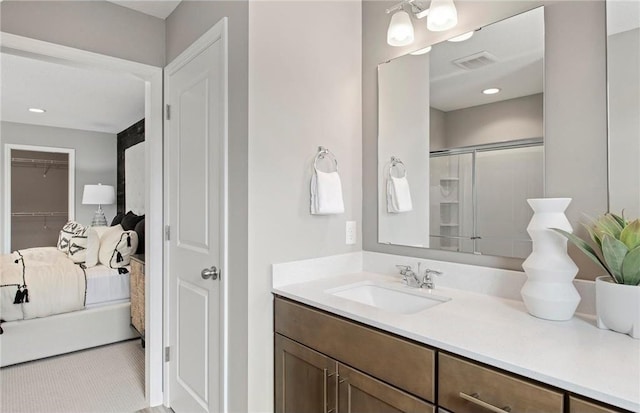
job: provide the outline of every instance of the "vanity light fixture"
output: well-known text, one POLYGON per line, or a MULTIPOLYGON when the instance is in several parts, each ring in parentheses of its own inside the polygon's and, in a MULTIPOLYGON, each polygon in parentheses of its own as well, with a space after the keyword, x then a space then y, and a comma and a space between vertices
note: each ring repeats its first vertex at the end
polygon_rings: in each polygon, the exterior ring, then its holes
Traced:
POLYGON ((393 14, 389 26, 387 34, 387 43, 392 46, 405 46, 411 44, 414 40, 414 29, 409 15, 405 10, 400 10, 393 14))
POLYGON ((427 46, 427 47, 420 49, 417 50, 408 54, 412 55, 422 55, 427 53, 431 51, 432 47, 433 46, 427 46))
POLYGON ((465 33, 447 40, 450 42, 461 42, 469 39, 474 35, 474 31, 470 31, 470 32, 465 33))
POLYGON ((39 114, 47 112, 46 111, 46 110, 39 108, 29 108, 28 111, 34 113, 39 113, 39 114))
POLYGON ((414 31, 411 19, 411 14, 418 19, 427 18, 427 28, 431 31, 442 31, 450 29, 457 25, 457 11, 452 0, 431 0, 431 7, 427 8, 420 0, 403 0, 386 10, 387 15, 393 13, 390 22, 387 33, 387 43, 392 46, 405 46, 411 44, 414 39, 414 31))
POLYGON ((502 90, 499 88, 495 88, 496 87, 492 88, 488 88, 483 90, 482 93, 486 95, 491 95, 499 93, 502 90))
POLYGON ((427 29, 435 32, 448 30, 456 26, 458 22, 457 10, 454 4, 453 0, 432 0, 429 12, 427 18, 427 29))

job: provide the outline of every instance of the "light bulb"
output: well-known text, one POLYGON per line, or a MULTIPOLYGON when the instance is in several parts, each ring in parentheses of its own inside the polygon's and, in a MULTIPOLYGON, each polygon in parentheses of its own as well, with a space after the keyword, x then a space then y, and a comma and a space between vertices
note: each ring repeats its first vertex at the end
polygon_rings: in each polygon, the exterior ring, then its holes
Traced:
POLYGON ((482 93, 488 95, 496 94, 500 92, 501 90, 502 89, 498 88, 492 87, 494 88, 488 88, 483 90, 482 93))
POLYGON ((397 11, 391 18, 387 34, 387 43, 392 46, 405 46, 411 44, 414 40, 414 31, 410 16, 406 11, 397 11))
POLYGON ((431 31, 444 31, 452 28, 456 26, 458 21, 457 15, 457 11, 453 2, 453 0, 432 0, 429 13, 427 17, 427 28, 431 31))

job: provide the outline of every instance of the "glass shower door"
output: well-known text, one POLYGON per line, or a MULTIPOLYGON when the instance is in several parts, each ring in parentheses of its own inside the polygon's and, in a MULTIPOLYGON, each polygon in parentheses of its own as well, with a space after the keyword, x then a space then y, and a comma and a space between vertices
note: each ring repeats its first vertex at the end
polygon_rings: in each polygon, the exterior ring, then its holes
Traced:
POLYGON ((531 253, 532 245, 526 229, 533 213, 526 205, 526 199, 543 197, 543 146, 537 146, 480 151, 476 153, 476 228, 479 238, 476 243, 476 253, 499 256, 507 256, 525 258, 531 253))

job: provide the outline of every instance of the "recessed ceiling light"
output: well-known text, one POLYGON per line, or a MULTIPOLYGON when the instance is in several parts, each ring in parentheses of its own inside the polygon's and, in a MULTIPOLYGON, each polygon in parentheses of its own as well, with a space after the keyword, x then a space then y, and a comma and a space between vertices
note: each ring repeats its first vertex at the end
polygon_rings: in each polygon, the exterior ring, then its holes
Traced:
POLYGON ((427 53, 431 51, 432 47, 433 46, 429 46, 409 53, 412 55, 422 55, 427 53))
POLYGON ((29 108, 28 110, 33 113, 45 113, 46 111, 46 110, 39 108, 29 108))
POLYGON ((474 32, 475 31, 471 31, 447 40, 450 42, 461 42, 469 39, 473 36, 474 32))
POLYGON ((483 94, 490 95, 499 93, 502 90, 499 88, 487 88, 482 91, 483 94))

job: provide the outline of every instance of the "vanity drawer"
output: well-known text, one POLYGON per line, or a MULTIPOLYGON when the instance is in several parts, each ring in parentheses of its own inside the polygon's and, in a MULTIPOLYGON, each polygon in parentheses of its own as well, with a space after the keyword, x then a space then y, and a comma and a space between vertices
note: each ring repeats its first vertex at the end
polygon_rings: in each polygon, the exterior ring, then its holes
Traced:
POLYGON ((277 297, 275 301, 275 331, 354 368, 364 372, 396 387, 429 401, 434 401, 435 389, 434 367, 435 363, 435 352, 430 349, 362 325, 277 297))
POLYGON ((614 410, 614 408, 610 406, 605 407, 601 405, 595 404, 591 402, 574 396, 569 396, 569 413, 621 413, 623 410, 614 410))
POLYGON ((563 413, 563 393, 545 388, 449 355, 439 353, 439 406, 457 413, 496 412, 530 412, 563 413))

